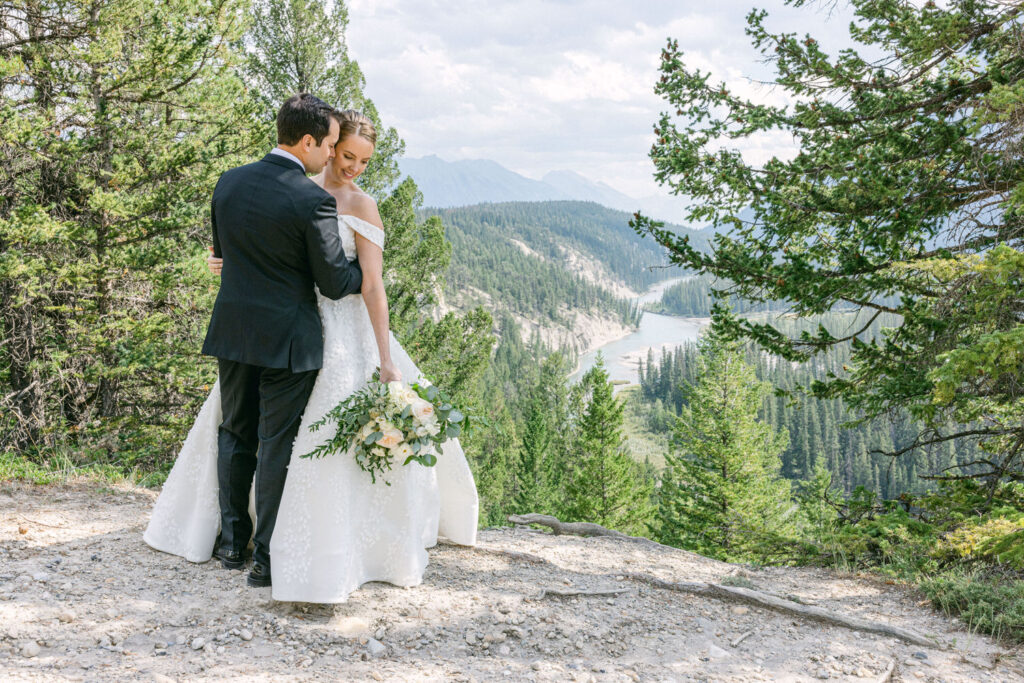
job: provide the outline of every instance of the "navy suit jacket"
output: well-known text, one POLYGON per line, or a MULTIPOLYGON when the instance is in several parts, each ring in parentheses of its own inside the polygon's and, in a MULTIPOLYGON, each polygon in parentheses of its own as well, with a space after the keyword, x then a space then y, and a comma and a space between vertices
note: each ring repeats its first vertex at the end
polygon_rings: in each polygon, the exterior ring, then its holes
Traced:
POLYGON ((262 160, 224 172, 215 187, 211 207, 214 255, 224 259, 220 287, 202 350, 205 355, 268 368, 289 368, 295 373, 322 368, 323 333, 314 290, 314 283, 325 297, 336 299, 361 290, 362 274, 357 262, 348 262, 339 237, 335 198, 311 181, 296 163, 279 155, 268 154, 262 160))

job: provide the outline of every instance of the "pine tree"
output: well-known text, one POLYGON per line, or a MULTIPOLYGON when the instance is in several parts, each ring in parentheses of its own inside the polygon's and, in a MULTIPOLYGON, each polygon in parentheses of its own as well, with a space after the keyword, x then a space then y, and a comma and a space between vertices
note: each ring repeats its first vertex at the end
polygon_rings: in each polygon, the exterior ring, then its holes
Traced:
POLYGON ((538 378, 531 390, 526 402, 521 441, 515 472, 514 510, 518 513, 542 512, 553 513, 558 484, 557 479, 559 468, 555 461, 564 457, 565 448, 564 437, 567 412, 567 393, 565 378, 570 369, 564 356, 559 353, 552 353, 542 362, 538 378))
POLYGON ((397 159, 405 149, 396 129, 379 126, 381 119, 372 101, 365 96, 365 79, 357 63, 349 57, 345 37, 348 24, 348 10, 343 0, 256 0, 253 4, 253 24, 247 39, 252 48, 249 53, 247 73, 250 82, 254 83, 262 106, 262 115, 266 131, 273 131, 272 122, 280 103, 297 92, 309 92, 337 107, 359 109, 378 125, 378 139, 374 157, 358 181, 361 188, 380 199, 399 178, 397 159))
MULTIPOLYGON (((711 250, 638 215, 631 224, 666 247, 673 263, 733 283, 731 292, 753 302, 788 301, 793 317, 805 321, 842 306, 863 314, 843 334, 811 326, 794 335, 777 319, 744 318, 729 314, 725 322, 731 336, 755 341, 768 352, 798 362, 863 337, 852 348, 847 371, 816 379, 806 385, 817 397, 842 397, 859 421, 908 412, 922 426, 909 441, 888 451, 895 458, 950 439, 969 444, 979 439, 984 454, 969 474, 994 486, 1024 477, 1024 354, 1020 353, 1024 331, 1024 182, 1020 167, 1024 122, 1024 57, 1020 40, 1024 3, 1008 1, 898 2, 891 0, 852 0, 847 45, 827 45, 811 36, 769 31, 766 11, 750 11, 746 33, 774 72, 773 84, 786 95, 785 104, 756 102, 694 67, 675 39, 661 52, 661 77, 655 88, 669 105, 656 124, 651 154, 656 178, 674 193, 691 198, 688 220, 720 226, 711 250), (739 152, 744 142, 783 130, 800 147, 796 154, 753 161, 739 152), (887 335, 863 336, 876 319, 892 314, 887 335)), ((785 5, 802 6, 806 0, 786 0, 785 5)))
POLYGON ((613 394, 613 387, 599 355, 597 363, 584 376, 577 387, 578 403, 583 409, 578 413, 576 454, 564 487, 563 514, 568 521, 588 521, 628 532, 640 532, 645 530, 651 515, 652 482, 641 474, 641 468, 626 451, 623 433, 623 404, 613 394))
POLYGON ((249 156, 260 144, 252 106, 235 68, 240 58, 230 50, 245 24, 246 3, 236 0, 137 2, 133 0, 34 2, 16 0, 6 3, 0 29, 0 336, 0 448, 44 455, 56 449, 89 454, 125 465, 154 466, 176 447, 215 373, 213 363, 198 361, 197 351, 213 289, 204 264, 210 194, 219 173, 249 156))
POLYGON ((655 531, 662 542, 720 557, 743 558, 753 554, 761 540, 789 532, 790 484, 779 476, 781 465, 780 455, 786 446, 785 434, 758 420, 758 412, 771 386, 757 380, 753 368, 744 362, 742 351, 737 344, 726 340, 714 323, 700 341, 700 365, 698 380, 687 388, 688 404, 683 410, 676 427, 677 449, 668 456, 661 486, 655 531))

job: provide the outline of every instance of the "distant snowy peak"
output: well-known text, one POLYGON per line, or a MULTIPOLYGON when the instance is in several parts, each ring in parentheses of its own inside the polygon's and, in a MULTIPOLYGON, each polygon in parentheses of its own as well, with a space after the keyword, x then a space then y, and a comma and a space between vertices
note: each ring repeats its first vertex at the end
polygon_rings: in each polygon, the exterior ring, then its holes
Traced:
POLYGON ((467 206, 488 202, 569 200, 590 201, 610 208, 631 212, 640 210, 654 218, 681 224, 685 217, 685 204, 677 198, 669 196, 658 196, 639 199, 631 197, 602 182, 595 182, 575 172, 566 170, 548 172, 541 180, 531 179, 514 172, 491 160, 469 160, 449 162, 433 155, 415 159, 407 158, 398 160, 402 176, 412 176, 424 196, 424 206, 439 208, 467 206))

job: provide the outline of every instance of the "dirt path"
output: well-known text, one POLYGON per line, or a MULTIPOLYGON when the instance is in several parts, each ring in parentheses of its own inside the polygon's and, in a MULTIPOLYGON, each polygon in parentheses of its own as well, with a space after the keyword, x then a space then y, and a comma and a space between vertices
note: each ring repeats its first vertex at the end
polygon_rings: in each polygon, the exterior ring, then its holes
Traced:
POLYGON ((243 573, 224 570, 214 563, 198 565, 148 549, 140 540, 155 494, 145 489, 100 488, 96 483, 43 487, 0 482, 0 680, 104 680, 229 680, 684 681, 801 681, 808 680, 899 681, 1024 681, 1022 657, 936 613, 910 592, 874 580, 844 577, 822 570, 744 569, 679 551, 642 547, 615 539, 556 537, 535 531, 502 529, 481 532, 481 550, 442 545, 433 550, 423 585, 410 590, 369 583, 342 606, 324 606, 273 602, 267 589, 246 588, 243 573), (934 637, 951 647, 931 649, 761 610, 635 584, 617 572, 646 572, 664 579, 747 582, 757 589, 870 619, 887 621, 934 637), (622 591, 612 596, 537 597, 549 588, 622 591), (531 553, 550 561, 540 565, 485 550, 531 553))

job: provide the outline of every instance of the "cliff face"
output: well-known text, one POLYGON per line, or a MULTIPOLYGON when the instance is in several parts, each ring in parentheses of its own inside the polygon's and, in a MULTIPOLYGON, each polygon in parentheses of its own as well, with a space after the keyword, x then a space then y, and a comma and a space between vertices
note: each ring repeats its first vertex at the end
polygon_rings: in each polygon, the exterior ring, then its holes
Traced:
POLYGON ((46 488, 0 483, 0 673, 4 680, 352 680, 723 681, 835 679, 844 680, 1022 681, 1020 656, 932 611, 911 592, 877 581, 820 570, 745 568, 629 539, 561 536, 524 528, 483 530, 477 549, 442 544, 433 549, 423 584, 410 590, 368 583, 344 605, 328 606, 273 602, 267 589, 246 588, 243 573, 224 570, 215 564, 196 565, 149 549, 140 541, 155 493, 142 488, 100 488, 93 482, 46 488), (933 648, 746 604, 665 587, 678 582, 703 582, 752 589, 801 605, 912 630, 935 641, 933 648))

